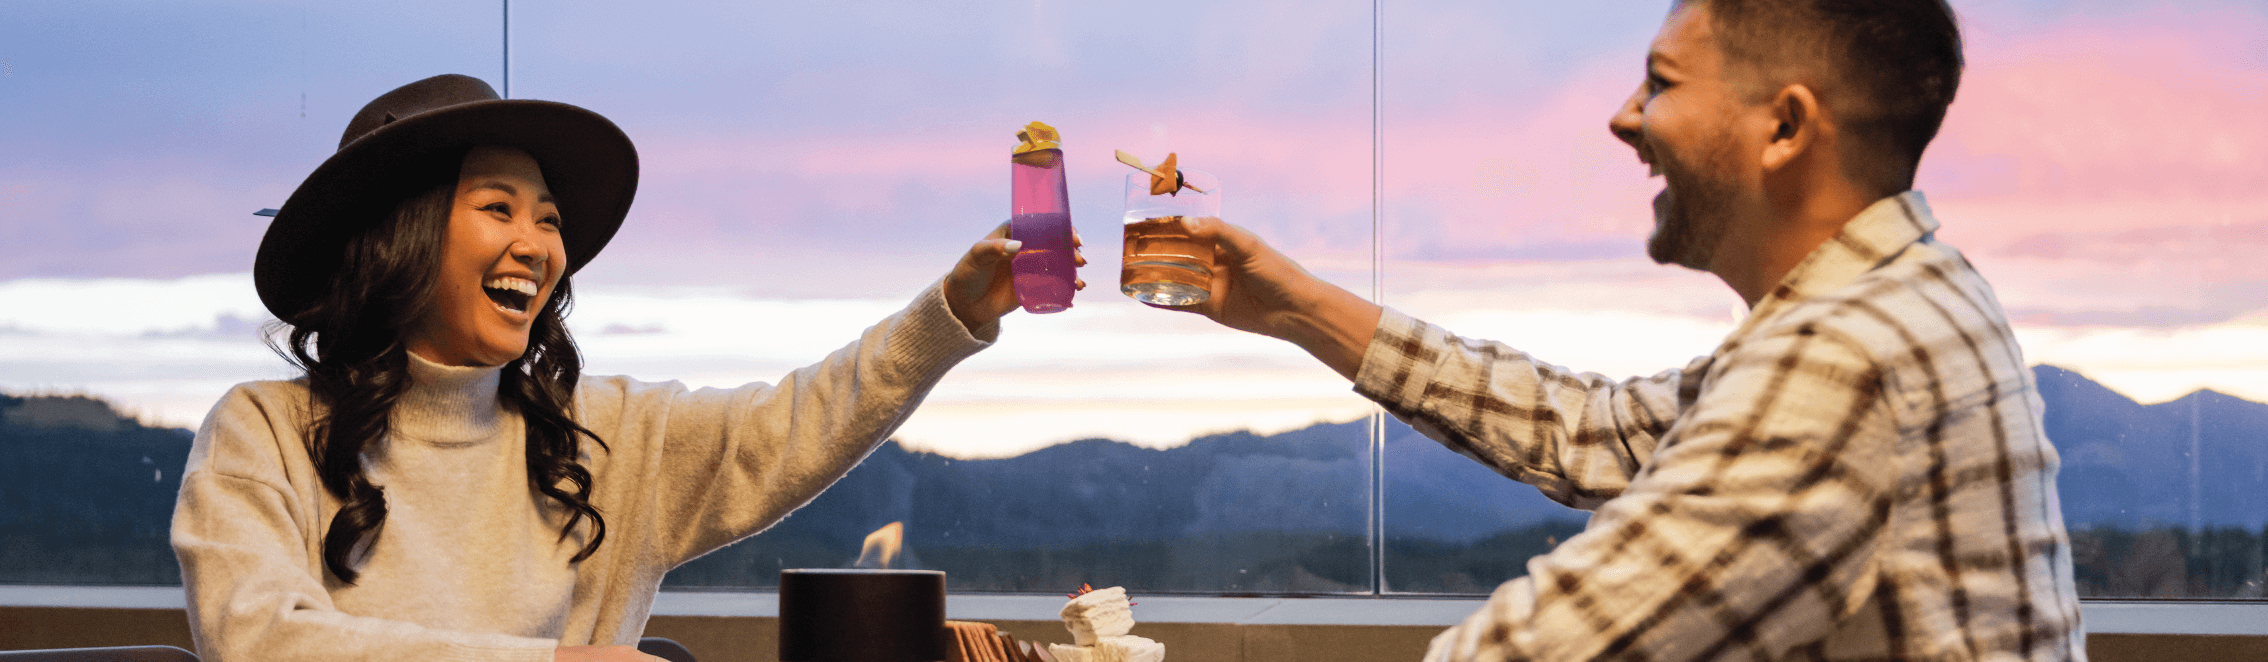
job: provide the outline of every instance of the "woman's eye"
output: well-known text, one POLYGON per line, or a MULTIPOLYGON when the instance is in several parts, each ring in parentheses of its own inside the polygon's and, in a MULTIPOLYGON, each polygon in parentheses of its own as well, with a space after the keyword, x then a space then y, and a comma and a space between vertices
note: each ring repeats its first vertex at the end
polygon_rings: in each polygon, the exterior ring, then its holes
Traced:
POLYGON ((483 211, 487 211, 507 216, 511 216, 511 208, 508 203, 498 202, 479 208, 483 211))
POLYGON ((543 217, 539 222, 557 227, 560 226, 560 217, 556 215, 551 215, 543 217))
POLYGON ((1652 96, 1657 95, 1666 90, 1670 85, 1667 81, 1657 76, 1647 76, 1647 84, 1648 96, 1652 96))

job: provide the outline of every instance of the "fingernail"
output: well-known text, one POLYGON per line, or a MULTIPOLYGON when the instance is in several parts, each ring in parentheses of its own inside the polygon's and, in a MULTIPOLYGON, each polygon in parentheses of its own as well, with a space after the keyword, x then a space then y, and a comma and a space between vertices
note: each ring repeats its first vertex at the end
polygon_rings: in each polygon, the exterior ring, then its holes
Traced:
POLYGON ((1020 251, 1023 245, 1023 241, 1010 239, 1005 242, 1004 247, 1008 253, 1015 253, 1020 251))

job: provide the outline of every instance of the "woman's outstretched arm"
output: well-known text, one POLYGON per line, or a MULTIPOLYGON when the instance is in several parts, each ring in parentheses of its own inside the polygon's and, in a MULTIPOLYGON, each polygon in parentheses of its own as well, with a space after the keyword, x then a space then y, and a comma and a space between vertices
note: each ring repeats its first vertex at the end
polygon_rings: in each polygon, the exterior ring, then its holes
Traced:
MULTIPOLYGON (((678 383, 644 383, 624 377, 588 377, 578 391, 578 418, 604 438, 613 450, 593 455, 593 467, 607 487, 592 495, 610 522, 609 541, 643 557, 620 570, 656 573, 764 529, 817 496, 890 436, 952 366, 990 344, 1000 333, 999 318, 1017 307, 1008 267, 1017 243, 1006 238, 1004 227, 970 246, 946 277, 926 288, 905 308, 863 331, 859 338, 811 365, 793 371, 774 383, 757 382, 730 389, 689 389, 678 383)), ((643 575, 619 578, 628 586, 652 580, 643 575)), ((762 342, 763 328, 752 326, 749 342, 762 342)), ((767 320, 765 324, 794 324, 795 320, 767 320)))

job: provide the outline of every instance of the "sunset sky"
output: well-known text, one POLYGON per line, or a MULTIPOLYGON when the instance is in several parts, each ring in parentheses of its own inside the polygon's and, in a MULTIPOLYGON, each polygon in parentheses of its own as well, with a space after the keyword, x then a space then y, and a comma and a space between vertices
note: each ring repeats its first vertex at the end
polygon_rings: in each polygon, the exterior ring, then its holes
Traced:
MULTIPOLYGON (((1321 275, 1369 294, 1374 211, 1383 218, 1384 303, 1469 335, 1502 340, 1554 363, 1617 376, 1650 374, 1711 350, 1741 315, 1738 298, 1711 276, 1651 264, 1642 254, 1656 182, 1604 125, 1633 87, 1667 2, 1388 1, 1383 7, 1383 190, 1374 190, 1372 3, 1300 0, 1106 4, 1027 0, 947 7, 937 3, 623 3, 521 0, 512 6, 511 95, 577 103, 614 119, 638 143, 644 177, 622 235, 578 278, 579 306, 571 320, 592 372, 715 386, 767 380, 824 356, 931 282, 1007 212, 1007 153, 1017 126, 1042 119, 1064 132, 1076 222, 1090 245, 1089 288, 1064 315, 1011 315, 1000 343, 957 369, 899 435, 911 445, 962 456, 997 456, 1094 435, 1165 447, 1206 431, 1285 429, 1370 411, 1336 376, 1288 345, 1139 306, 1115 292, 1121 148, 1155 161, 1169 151, 1224 180, 1224 217, 1254 229, 1321 275)), ((435 73, 464 72, 503 86, 499 10, 444 2, 330 3, 235 0, 197 4, 95 1, 10 7, 0 43, 0 390, 100 393, 157 422, 192 426, 230 383, 291 375, 256 337, 265 318, 247 275, 265 218, 332 149, 350 114, 380 92, 435 73)), ((2268 142, 2268 7, 2253 1, 2154 3, 2041 0, 1957 3, 1968 41, 1966 78, 1916 183, 2016 321, 2029 361, 2069 367, 2147 403, 2206 388, 2268 401, 2268 142)))

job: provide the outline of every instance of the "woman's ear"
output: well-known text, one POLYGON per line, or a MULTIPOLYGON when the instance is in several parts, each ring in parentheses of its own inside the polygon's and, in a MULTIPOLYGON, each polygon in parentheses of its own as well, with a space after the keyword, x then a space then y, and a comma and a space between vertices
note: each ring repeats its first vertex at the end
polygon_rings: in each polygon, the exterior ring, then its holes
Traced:
POLYGON ((1819 102, 1812 91, 1802 84, 1790 84, 1774 95, 1770 107, 1770 119, 1776 123, 1773 134, 1765 146, 1761 158, 1761 165, 1767 171, 1776 171, 1804 155, 1817 141, 1823 128, 1819 102))

